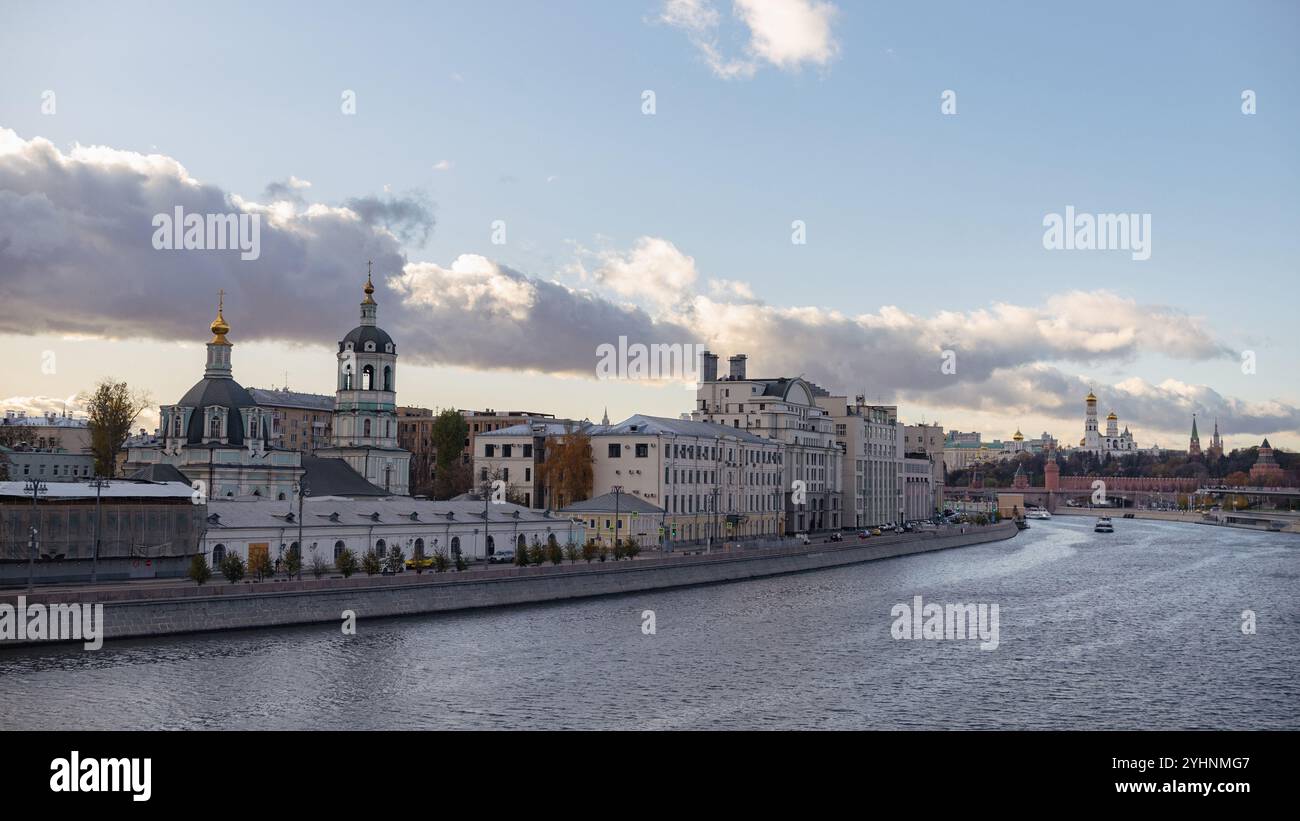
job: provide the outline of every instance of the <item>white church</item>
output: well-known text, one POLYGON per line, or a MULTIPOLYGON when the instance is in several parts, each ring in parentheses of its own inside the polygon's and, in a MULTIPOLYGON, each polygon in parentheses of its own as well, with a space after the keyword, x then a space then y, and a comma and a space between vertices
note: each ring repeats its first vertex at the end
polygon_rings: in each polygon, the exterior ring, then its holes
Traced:
POLYGON ((377 304, 373 298, 374 286, 368 273, 358 324, 338 343, 336 391, 331 444, 312 457, 271 445, 272 410, 259 406, 247 390, 232 377, 230 327, 223 315, 224 297, 210 329, 214 337, 208 342, 205 375, 176 404, 161 406, 158 444, 129 447, 126 468, 144 478, 165 481, 183 481, 200 488, 208 499, 239 498, 290 499, 306 473, 307 495, 408 496, 410 453, 398 447, 395 398, 397 353, 392 337, 376 325, 377 304), (313 488, 312 473, 321 477, 313 488))

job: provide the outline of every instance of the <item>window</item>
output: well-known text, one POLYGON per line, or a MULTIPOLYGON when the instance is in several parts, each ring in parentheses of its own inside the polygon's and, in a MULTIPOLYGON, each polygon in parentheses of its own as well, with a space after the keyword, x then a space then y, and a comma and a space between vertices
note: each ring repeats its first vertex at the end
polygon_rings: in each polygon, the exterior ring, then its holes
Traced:
POLYGON ((507 467, 502 469, 502 480, 508 483, 509 479, 509 468, 507 467))
POLYGON ((393 391, 392 376, 392 370, 390 366, 385 366, 383 374, 384 374, 384 391, 393 391))
POLYGON ((344 541, 338 539, 334 546, 334 560, 337 562, 346 546, 344 541))
POLYGON ((375 551, 378 556, 382 557, 386 555, 387 548, 386 541, 382 538, 375 541, 375 551))
POLYGON ((532 477, 531 476, 531 468, 524 468, 524 477, 525 481, 531 481, 532 477))
POLYGON ((644 443, 639 443, 635 445, 635 456, 638 458, 644 458, 648 457, 648 444, 644 443))
POLYGON ((612 443, 608 445, 608 454, 609 458, 621 458, 621 445, 616 443, 612 443))
POLYGON ((522 446, 523 452, 523 458, 531 458, 533 455, 533 446, 530 444, 525 444, 522 446))
POLYGON ((524 534, 519 534, 517 538, 516 545, 516 549, 520 551, 526 549, 527 544, 524 534))
POLYGON ((372 365, 366 365, 362 368, 361 385, 361 390, 372 390, 373 386, 374 370, 372 365))
POLYGON ((491 444, 485 444, 484 449, 484 453, 485 457, 495 457, 495 445, 491 444))
POLYGON ((451 543, 451 550, 453 555, 459 555, 461 551, 460 537, 458 536, 452 538, 451 543))
POLYGON ((424 556, 425 544, 423 538, 417 538, 414 543, 413 549, 414 551, 414 555, 421 558, 424 556))
POLYGON ((224 559, 226 555, 226 548, 224 544, 218 544, 213 548, 212 555, 212 564, 214 567, 218 567, 224 559))
POLYGON ((512 456, 513 446, 509 444, 502 444, 502 458, 511 458, 512 456))
POLYGON ((371 420, 368 418, 363 421, 363 437, 371 437, 371 420))
POLYGON ((488 535, 486 542, 486 551, 488 556, 491 556, 495 554, 495 537, 488 535))

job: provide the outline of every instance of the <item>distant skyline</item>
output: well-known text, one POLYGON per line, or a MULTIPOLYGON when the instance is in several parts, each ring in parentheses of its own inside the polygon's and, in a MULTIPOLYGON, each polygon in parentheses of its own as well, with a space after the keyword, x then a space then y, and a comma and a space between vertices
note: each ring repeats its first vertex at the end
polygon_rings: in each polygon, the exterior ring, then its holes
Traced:
POLYGON ((704 344, 722 357, 746 352, 751 376, 804 376, 834 392, 899 405, 902 417, 1000 438, 1049 432, 1071 446, 1083 435, 1083 395, 1095 389, 1102 415, 1114 409, 1142 447, 1184 448, 1196 412, 1204 447, 1217 416, 1228 449, 1260 444, 1300 450, 1300 345, 1294 327, 1300 248, 1300 128, 1300 8, 1291 3, 1194 3, 1171 10, 1105 2, 1082 7, 990 9, 959 3, 874 7, 806 0, 677 1, 627 4, 392 5, 383 14, 339 4, 184 8, 51 3, 7 8, 0 47, 0 341, 6 349, 0 408, 51 409, 110 374, 171 403, 202 376, 206 332, 224 288, 236 379, 247 386, 333 392, 335 342, 355 324, 368 260, 374 260, 380 322, 398 342, 401 405, 538 410, 576 418, 689 412, 695 395, 678 385, 596 381, 596 347, 618 339, 704 344), (260 254, 154 250, 152 218, 177 206, 196 213, 240 211, 261 216, 260 254), (1150 215, 1150 259, 1118 250, 1045 250, 1044 219, 1072 208, 1080 213, 1150 215), (955 352, 955 372, 942 372, 944 350, 955 352), (1243 91, 1258 108, 1243 114, 1243 91))

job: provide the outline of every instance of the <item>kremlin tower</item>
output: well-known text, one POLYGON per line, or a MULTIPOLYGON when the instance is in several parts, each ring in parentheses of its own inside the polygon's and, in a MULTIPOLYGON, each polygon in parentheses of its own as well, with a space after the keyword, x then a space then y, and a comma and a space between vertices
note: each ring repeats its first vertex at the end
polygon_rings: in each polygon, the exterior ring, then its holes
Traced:
POLYGON ((1188 454, 1190 458, 1198 457, 1202 455, 1195 414, 1193 414, 1193 423, 1189 443, 1188 454))

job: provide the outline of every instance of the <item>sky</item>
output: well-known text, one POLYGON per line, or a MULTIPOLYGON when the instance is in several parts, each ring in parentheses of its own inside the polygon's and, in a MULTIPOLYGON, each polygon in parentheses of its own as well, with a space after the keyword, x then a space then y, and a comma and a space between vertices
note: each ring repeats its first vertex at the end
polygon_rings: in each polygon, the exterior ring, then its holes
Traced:
POLYGON ((356 322, 367 260, 373 260, 380 322, 398 341, 398 403, 428 407, 524 409, 577 418, 689 412, 694 394, 677 383, 596 379, 598 345, 629 341, 703 344, 723 357, 746 352, 751 376, 804 376, 836 393, 899 404, 902 417, 1000 438, 1047 431, 1068 443, 1082 434, 1083 397, 1091 388, 1143 446, 1183 447, 1195 412, 1205 441, 1216 418, 1229 446, 1300 447, 1300 347, 1294 326, 1300 223, 1300 6, 1287 2, 1153 4, 861 3, 790 0, 530 3, 494 3, 3 4, 0 56, 0 408, 57 409, 105 375, 123 379, 169 404, 200 378, 218 289, 225 289, 235 376, 243 385, 332 392, 335 344, 356 322), (184 211, 260 215, 260 254, 154 248, 154 216, 184 211), (1078 213, 1150 215, 1150 258, 1124 250, 1045 249, 1044 219, 1070 206, 1078 213))

